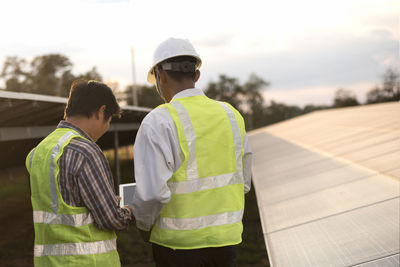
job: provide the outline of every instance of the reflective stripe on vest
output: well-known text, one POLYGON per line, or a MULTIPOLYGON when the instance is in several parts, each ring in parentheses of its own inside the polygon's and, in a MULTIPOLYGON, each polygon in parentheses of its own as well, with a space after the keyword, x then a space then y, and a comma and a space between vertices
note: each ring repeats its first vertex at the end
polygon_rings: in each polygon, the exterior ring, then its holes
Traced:
POLYGON ((69 132, 68 132, 62 136, 54 147, 51 153, 50 160, 49 183, 50 181, 51 198, 52 202, 51 206, 54 213, 57 214, 58 210, 57 189, 56 180, 55 182, 56 177, 54 176, 55 174, 56 164, 55 159, 56 157, 59 153, 62 146, 70 137, 74 135, 79 135, 76 133, 71 131, 69 132))
POLYGON ((240 171, 233 173, 229 173, 216 176, 208 177, 195 180, 180 182, 167 182, 170 189, 171 193, 176 194, 182 194, 191 193, 203 190, 211 189, 225 186, 234 184, 243 183, 243 177, 240 171))
POLYGON ((226 104, 222 102, 218 102, 223 108, 227 114, 232 128, 233 137, 235 148, 235 152, 237 167, 237 172, 242 172, 242 163, 241 159, 242 149, 242 140, 240 132, 239 126, 235 118, 235 116, 233 112, 226 104))
POLYGON ((31 152, 30 154, 29 163, 30 163, 29 165, 30 169, 32 165, 32 160, 36 149, 35 147, 31 152))
POLYGON ((109 240, 92 242, 80 243, 67 243, 57 244, 39 245, 35 245, 34 250, 34 257, 47 256, 57 256, 76 255, 80 255, 95 254, 104 253, 116 250, 116 239, 114 238, 109 240))
POLYGON ((187 164, 187 179, 190 180, 198 179, 198 169, 196 159, 196 137, 193 126, 187 111, 181 103, 177 101, 171 102, 170 104, 176 109, 178 116, 181 121, 185 135, 188 147, 189 152, 189 156, 187 164))
POLYGON ((161 217, 157 222, 157 226, 161 228, 173 230, 194 230, 212 226, 216 226, 241 222, 243 214, 243 210, 238 210, 238 211, 222 213, 213 215, 199 217, 193 218, 169 218, 161 217))
POLYGON ((94 222, 92 216, 88 213, 75 214, 71 215, 65 214, 56 214, 48 212, 42 211, 33 211, 33 222, 36 223, 41 223, 48 224, 52 225, 59 224, 67 225, 77 227, 89 224, 94 222))

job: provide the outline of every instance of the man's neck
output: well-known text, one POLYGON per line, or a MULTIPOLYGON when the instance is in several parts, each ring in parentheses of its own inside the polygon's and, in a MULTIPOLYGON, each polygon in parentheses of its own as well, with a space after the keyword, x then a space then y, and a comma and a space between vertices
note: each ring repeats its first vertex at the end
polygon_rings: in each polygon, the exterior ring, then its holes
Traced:
POLYGON ((67 117, 66 116, 65 121, 73 125, 81 130, 93 141, 94 141, 94 138, 90 131, 91 127, 91 123, 90 119, 87 118, 82 116, 74 116, 72 117, 67 117))
POLYGON ((183 90, 195 88, 195 84, 194 83, 190 81, 191 82, 181 83, 177 83, 171 86, 171 88, 169 92, 170 93, 168 99, 169 97, 168 102, 170 102, 174 96, 180 92, 185 91, 183 90))

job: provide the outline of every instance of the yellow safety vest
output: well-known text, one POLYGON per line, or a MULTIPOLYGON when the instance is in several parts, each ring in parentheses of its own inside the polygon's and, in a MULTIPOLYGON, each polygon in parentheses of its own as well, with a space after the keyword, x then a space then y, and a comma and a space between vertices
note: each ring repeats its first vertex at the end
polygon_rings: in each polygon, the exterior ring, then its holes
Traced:
POLYGON ((65 203, 59 190, 58 181, 59 168, 58 161, 66 145, 74 138, 84 138, 75 131, 67 128, 57 128, 29 153, 26 159, 26 166, 30 175, 31 197, 35 235, 34 248, 34 266, 74 266, 78 267, 91 266, 120 266, 119 256, 116 247, 116 235, 114 231, 105 231, 96 227, 92 217, 86 207, 72 207, 65 203))
POLYGON ((182 165, 167 182, 168 186, 171 192, 171 199, 163 208, 151 231, 150 242, 174 249, 194 249, 208 247, 219 247, 241 243, 241 235, 243 230, 242 221, 244 206, 244 182, 242 166, 243 148, 243 140, 245 132, 244 122, 242 117, 237 110, 227 103, 219 102, 202 95, 175 99, 170 103, 162 105, 158 108, 167 108, 176 126, 183 159, 182 165))

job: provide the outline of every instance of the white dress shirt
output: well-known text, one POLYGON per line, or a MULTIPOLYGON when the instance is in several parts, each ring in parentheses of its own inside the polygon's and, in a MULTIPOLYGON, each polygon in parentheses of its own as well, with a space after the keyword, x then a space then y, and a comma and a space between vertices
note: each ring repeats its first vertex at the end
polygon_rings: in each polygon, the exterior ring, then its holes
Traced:
MULTIPOLYGON (((180 147, 176 126, 169 112, 166 108, 157 108, 150 112, 143 120, 137 134, 134 146, 134 162, 135 168, 136 190, 133 203, 133 212, 139 229, 149 231, 154 223, 164 205, 169 202, 171 195, 167 182, 179 168, 183 161, 183 154, 180 147)), ((252 153, 248 143, 247 134, 244 138, 243 172, 244 176, 244 190, 246 194, 250 190, 252 173, 251 168, 252 153)), ((184 90, 176 94, 173 99, 193 96, 204 95, 203 90, 194 88, 184 90)))

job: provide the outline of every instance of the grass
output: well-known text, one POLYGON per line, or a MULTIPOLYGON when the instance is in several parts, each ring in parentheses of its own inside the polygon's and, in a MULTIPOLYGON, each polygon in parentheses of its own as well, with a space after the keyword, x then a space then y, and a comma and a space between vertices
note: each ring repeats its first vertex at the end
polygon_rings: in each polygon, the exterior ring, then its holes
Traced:
MULTIPOLYGON (((7 267, 10 266, 32 266, 33 252, 33 241, 34 237, 32 219, 32 210, 30 202, 29 184, 27 174, 23 167, 4 171, 0 169, 0 227, 3 229, 0 241, 0 258, 1 266, 7 267)), ((268 260, 259 218, 256 198, 253 189, 246 196, 246 203, 243 221, 244 226, 243 241, 237 248, 237 252, 238 266, 268 266, 268 260)), ((117 232, 118 238, 117 244, 121 260, 122 266, 155 266, 152 259, 151 245, 143 241, 138 231, 133 224, 126 230, 117 232)), ((121 156, 121 183, 133 182, 133 162, 129 155, 129 149, 124 149, 125 155, 121 156)), ((110 161, 112 170, 114 169, 112 164, 113 158, 111 153, 105 152, 110 161)))
POLYGON ((15 168, 10 170, 0 170, 0 203, 7 200, 9 198, 11 198, 16 195, 21 195, 29 193, 29 186, 27 182, 28 180, 27 176, 27 172, 22 168, 15 168))
POLYGON ((0 258, 1 266, 7 267, 16 266, 32 266, 33 248, 33 240, 34 236, 32 218, 32 209, 30 203, 30 197, 27 173, 23 167, 7 170, 0 170, 0 227, 3 229, 0 240, 0 258))

